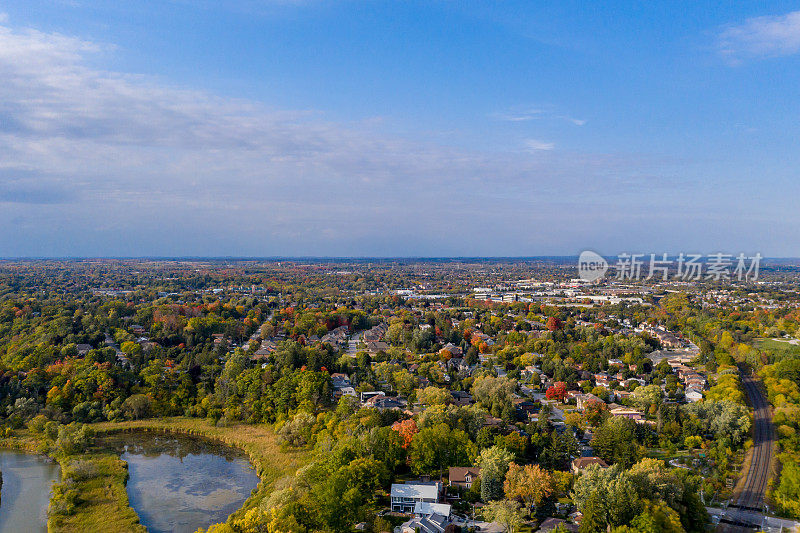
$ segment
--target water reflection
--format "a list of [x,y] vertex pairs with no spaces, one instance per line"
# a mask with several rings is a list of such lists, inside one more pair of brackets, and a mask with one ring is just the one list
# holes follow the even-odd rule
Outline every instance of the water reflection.
[[105,444],[116,449],[129,466],[128,494],[131,505],[150,532],[194,532],[199,528],[222,522],[244,503],[258,483],[258,478],[245,455],[236,449],[199,438],[145,433],[125,433],[106,438]]
[[47,519],[46,515],[52,483],[60,478],[60,469],[57,464],[46,462],[42,457],[11,450],[0,450],[0,470],[3,476],[2,495],[0,502],[0,533],[35,532],[45,532]]

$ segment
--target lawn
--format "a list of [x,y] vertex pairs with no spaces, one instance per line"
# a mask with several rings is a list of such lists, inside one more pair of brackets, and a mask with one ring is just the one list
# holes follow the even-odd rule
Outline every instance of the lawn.
[[757,339],[754,344],[759,349],[772,354],[771,362],[781,360],[791,355],[796,356],[800,356],[800,345],[788,343],[789,339],[784,340],[780,339]]

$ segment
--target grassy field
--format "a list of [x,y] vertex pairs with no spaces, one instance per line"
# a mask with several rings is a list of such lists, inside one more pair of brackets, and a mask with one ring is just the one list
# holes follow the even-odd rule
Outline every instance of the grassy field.
[[237,425],[218,427],[203,419],[180,417],[92,424],[98,434],[131,431],[151,431],[201,436],[219,441],[238,448],[247,453],[261,480],[255,492],[233,516],[237,517],[260,502],[264,497],[268,496],[275,482],[283,477],[292,475],[310,460],[308,452],[292,450],[287,451],[280,448],[275,432],[267,426]]
[[778,361],[789,355],[800,355],[800,345],[790,344],[788,340],[770,339],[757,339],[754,343],[757,349],[774,354],[771,360]]

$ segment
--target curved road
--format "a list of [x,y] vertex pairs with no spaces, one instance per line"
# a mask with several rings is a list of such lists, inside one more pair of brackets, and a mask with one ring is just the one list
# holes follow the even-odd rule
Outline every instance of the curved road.
[[761,514],[764,510],[764,499],[767,483],[770,477],[773,459],[775,435],[771,417],[770,407],[759,386],[759,382],[751,376],[743,373],[742,382],[754,411],[753,430],[753,447],[750,464],[743,487],[737,498],[730,504],[720,524],[718,531],[725,532],[733,532],[752,531],[754,526],[759,526],[761,522]]

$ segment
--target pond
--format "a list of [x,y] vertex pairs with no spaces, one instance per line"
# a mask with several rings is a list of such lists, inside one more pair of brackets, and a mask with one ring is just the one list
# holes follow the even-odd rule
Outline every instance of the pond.
[[169,532],[192,532],[226,520],[229,515],[241,507],[258,483],[259,479],[244,453],[236,449],[200,438],[150,433],[122,433],[105,438],[103,444],[117,450],[130,467],[127,489],[130,504],[150,533]]
[[12,450],[0,449],[0,469],[3,479],[2,489],[0,493],[0,533],[33,532],[47,532],[47,513],[52,483],[60,479],[60,467],[55,463],[46,462],[43,457]]

